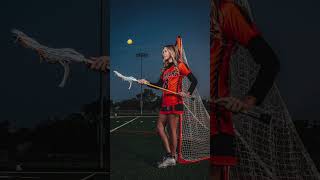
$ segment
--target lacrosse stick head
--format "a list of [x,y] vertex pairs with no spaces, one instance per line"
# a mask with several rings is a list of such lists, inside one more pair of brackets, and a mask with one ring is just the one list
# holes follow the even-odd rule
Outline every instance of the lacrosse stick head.
[[133,81],[137,82],[138,80],[135,78],[131,76],[125,76],[120,73],[116,71],[113,71],[116,75],[118,77],[125,81],[128,81],[129,83],[129,88],[127,89],[131,89],[131,86]]

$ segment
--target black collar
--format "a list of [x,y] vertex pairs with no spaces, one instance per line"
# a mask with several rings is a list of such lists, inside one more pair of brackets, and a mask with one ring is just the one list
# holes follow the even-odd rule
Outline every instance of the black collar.
[[163,68],[167,69],[174,65],[174,63],[172,62],[170,63],[166,66]]

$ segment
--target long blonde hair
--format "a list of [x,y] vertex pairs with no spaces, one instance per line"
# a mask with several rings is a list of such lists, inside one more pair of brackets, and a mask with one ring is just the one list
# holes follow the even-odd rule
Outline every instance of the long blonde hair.
[[[165,48],[169,51],[170,55],[169,63],[170,61],[174,63],[175,66],[179,65],[178,64],[178,62],[177,62],[179,58],[178,56],[177,49],[175,45],[167,45],[163,47],[163,51]],[[163,59],[163,63],[165,67],[166,63]]]

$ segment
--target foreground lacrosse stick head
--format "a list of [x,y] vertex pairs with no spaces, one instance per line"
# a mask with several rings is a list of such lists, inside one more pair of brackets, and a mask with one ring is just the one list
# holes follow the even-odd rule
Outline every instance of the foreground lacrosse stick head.
[[41,60],[44,60],[49,63],[52,64],[58,63],[61,64],[64,69],[64,75],[59,87],[64,87],[69,76],[70,70],[69,64],[74,62],[79,63],[87,63],[90,61],[89,60],[85,58],[85,56],[71,48],[51,48],[41,44],[34,39],[28,36],[24,33],[23,32],[16,29],[14,29],[10,32],[12,32],[15,39],[15,42],[23,46],[23,47],[31,49],[36,51],[39,55]]
[[125,81],[128,81],[129,83],[129,88],[127,89],[131,89],[131,86],[133,81],[137,82],[138,80],[135,78],[131,76],[125,76],[120,73],[117,71],[113,71],[116,75],[118,77]]

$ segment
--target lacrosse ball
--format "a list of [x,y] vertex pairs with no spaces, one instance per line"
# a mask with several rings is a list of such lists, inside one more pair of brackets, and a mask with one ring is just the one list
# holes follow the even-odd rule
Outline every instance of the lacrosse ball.
[[133,41],[132,39],[128,39],[127,42],[128,45],[130,45],[134,42]]

